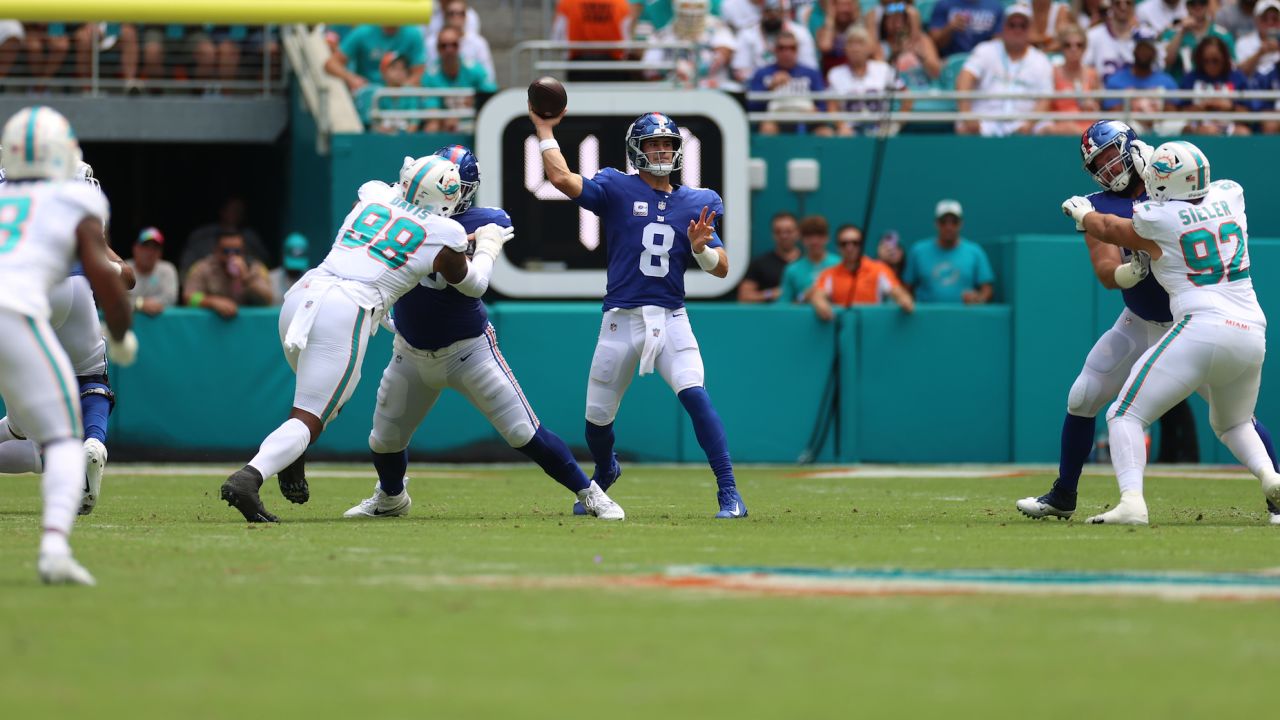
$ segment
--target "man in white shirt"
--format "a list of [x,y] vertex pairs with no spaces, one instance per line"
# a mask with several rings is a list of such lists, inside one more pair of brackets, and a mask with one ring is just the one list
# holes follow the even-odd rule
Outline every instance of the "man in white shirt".
[[[473,31],[469,28],[468,16],[469,10],[465,0],[448,0],[442,4],[444,19],[442,27],[453,27],[461,33],[459,51],[462,60],[484,67],[490,78],[497,78],[489,42],[477,30]],[[429,69],[438,67],[437,37],[439,29],[426,37],[426,65]]]
[[[1000,38],[984,42],[976,46],[965,62],[956,82],[958,91],[1019,92],[1033,95],[1050,93],[1053,89],[1053,66],[1044,53],[1030,45],[1031,8],[1025,5],[1014,5],[1005,10],[1005,20]],[[1009,99],[959,100],[957,106],[960,112],[1029,114],[1048,111],[1050,101],[1046,98]],[[986,119],[959,122],[956,131],[961,134],[980,134],[984,136],[1001,136],[1030,133],[1036,121],[1032,119]]]
[[756,25],[740,30],[737,36],[737,50],[733,58],[732,65],[736,77],[742,82],[747,82],[757,69],[775,62],[774,46],[779,34],[785,30],[795,36],[798,46],[798,61],[800,65],[815,68],[819,67],[816,45],[812,36],[805,27],[787,18],[785,0],[764,0],[760,22]]
[[1236,54],[1239,70],[1248,77],[1266,74],[1275,68],[1280,58],[1280,0],[1260,0],[1255,7],[1254,14],[1256,30],[1239,38],[1236,44]]
[[1087,35],[1087,48],[1083,61],[1084,65],[1094,67],[1104,81],[1108,76],[1132,63],[1135,45],[1133,35],[1139,24],[1134,12],[1134,0],[1103,0],[1103,7],[1108,8],[1105,22],[1090,29]]
[[1187,13],[1184,0],[1143,0],[1137,5],[1136,12],[1137,18],[1141,26],[1145,27],[1158,36],[1167,29],[1174,26],[1175,22],[1180,22],[1187,17]]

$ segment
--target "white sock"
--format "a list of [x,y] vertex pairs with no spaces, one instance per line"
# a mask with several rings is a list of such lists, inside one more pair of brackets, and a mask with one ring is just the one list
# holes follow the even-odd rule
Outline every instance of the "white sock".
[[43,526],[47,534],[51,531],[61,534],[64,539],[69,536],[82,499],[86,463],[82,444],[77,440],[65,439],[48,445],[44,447],[45,469],[42,478],[42,491],[44,503]]
[[1120,416],[1108,421],[1111,457],[1117,480],[1122,495],[1127,491],[1135,491],[1141,495],[1143,489],[1143,475],[1146,464],[1146,442],[1144,428],[1141,422],[1128,416]]
[[20,440],[25,439],[17,434],[12,430],[9,417],[0,418],[0,444],[14,440]]
[[310,443],[310,431],[302,421],[292,417],[270,434],[263,442],[258,453],[249,463],[265,479],[275,475],[303,455]]
[[1262,479],[1274,475],[1275,472],[1270,459],[1252,421],[1248,421],[1231,428],[1220,435],[1220,439],[1228,448],[1240,463],[1246,466],[1255,477]]
[[40,473],[42,466],[39,450],[35,443],[29,440],[13,440],[5,442],[0,442],[0,473],[8,474],[29,473]]

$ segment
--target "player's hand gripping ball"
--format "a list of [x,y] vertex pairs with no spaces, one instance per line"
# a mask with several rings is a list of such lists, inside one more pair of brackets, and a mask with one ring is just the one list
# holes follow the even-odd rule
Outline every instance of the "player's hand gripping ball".
[[558,117],[567,108],[567,92],[561,83],[553,77],[541,77],[528,86],[527,97],[530,108],[540,117],[546,119],[552,119]]

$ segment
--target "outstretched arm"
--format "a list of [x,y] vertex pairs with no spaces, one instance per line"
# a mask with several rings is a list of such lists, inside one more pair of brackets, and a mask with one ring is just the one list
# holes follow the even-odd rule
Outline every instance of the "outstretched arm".
[[1158,259],[1163,254],[1160,248],[1154,241],[1140,236],[1134,228],[1132,220],[1108,214],[1097,212],[1087,197],[1075,196],[1065,201],[1062,206],[1064,214],[1073,219],[1078,229],[1101,242],[1148,253],[1151,259]]
[[555,141],[553,130],[565,116],[564,111],[557,117],[549,119],[542,118],[530,108],[529,116],[533,123],[542,148],[541,154],[545,173],[551,184],[571,199],[575,199],[582,194],[583,178],[570,170],[564,157]]

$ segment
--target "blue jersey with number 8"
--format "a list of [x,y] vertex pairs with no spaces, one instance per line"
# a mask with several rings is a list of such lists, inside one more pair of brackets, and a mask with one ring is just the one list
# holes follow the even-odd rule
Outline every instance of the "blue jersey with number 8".
[[[724,212],[723,203],[719,195],[712,190],[678,185],[669,193],[653,189],[637,175],[629,175],[608,167],[590,179],[584,178],[582,192],[574,202],[600,217],[603,223],[607,257],[607,286],[603,309],[630,308],[651,305],[672,309],[683,307],[685,298],[684,275],[692,260],[692,250],[687,234],[689,223],[698,219],[704,206],[715,212],[717,226]],[[717,232],[708,247],[721,247],[722,243]]]

